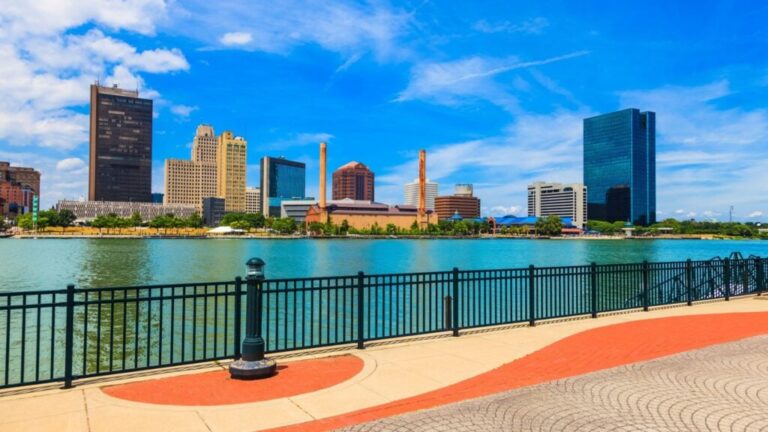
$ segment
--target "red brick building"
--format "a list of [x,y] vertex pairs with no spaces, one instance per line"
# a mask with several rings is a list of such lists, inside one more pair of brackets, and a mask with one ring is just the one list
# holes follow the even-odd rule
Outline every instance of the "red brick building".
[[374,174],[366,165],[353,161],[346,164],[335,171],[332,176],[332,199],[337,200],[350,199],[358,201],[374,201]]

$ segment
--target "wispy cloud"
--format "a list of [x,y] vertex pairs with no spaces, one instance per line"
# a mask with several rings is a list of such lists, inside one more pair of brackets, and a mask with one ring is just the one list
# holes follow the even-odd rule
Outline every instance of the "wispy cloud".
[[191,106],[185,105],[179,104],[181,105],[172,105],[170,109],[172,113],[173,113],[180,117],[184,118],[188,118],[191,114],[193,112],[199,109],[197,106]]
[[[592,114],[588,112],[562,111],[546,115],[527,114],[519,116],[501,135],[482,139],[434,146],[427,149],[427,172],[429,178],[440,183],[442,193],[449,190],[453,183],[475,183],[475,194],[481,197],[483,207],[489,211],[495,208],[495,213],[510,211],[512,207],[521,208],[522,203],[526,202],[526,188],[529,183],[538,180],[566,182],[581,182],[582,155],[581,151],[582,119]],[[413,153],[408,161],[391,169],[377,177],[377,196],[392,202],[401,202],[403,198],[403,185],[418,176],[417,156]]]
[[334,138],[332,134],[325,132],[302,132],[300,133],[293,133],[284,138],[263,144],[262,148],[267,151],[276,151],[285,150],[290,148],[301,147],[309,145],[315,145],[321,142],[327,142]]
[[[406,31],[411,15],[379,3],[364,4],[348,1],[290,0],[275,2],[244,2],[233,0],[223,0],[215,2],[204,0],[191,0],[183,3],[171,3],[171,14],[178,18],[168,24],[171,31],[182,33],[209,44],[213,48],[232,48],[286,55],[297,47],[310,44],[347,56],[361,52],[373,52],[379,59],[394,55],[403,48],[396,41]],[[196,30],[200,28],[205,28],[204,33]],[[232,27],[239,29],[232,33]]]
[[545,18],[541,17],[537,17],[518,23],[506,21],[491,23],[485,20],[481,20],[475,23],[473,27],[474,29],[483,33],[516,33],[537,34],[541,34],[545,28],[549,27],[549,21]]
[[454,61],[438,63],[427,62],[416,65],[412,70],[409,84],[398,96],[395,100],[399,102],[414,100],[425,100],[435,103],[447,105],[455,105],[474,100],[486,100],[497,105],[510,109],[516,106],[517,101],[515,97],[507,91],[505,87],[493,80],[493,76],[516,70],[545,65],[587,55],[589,51],[578,51],[563,55],[535,61],[522,61],[516,57],[504,59],[477,57],[470,57]]

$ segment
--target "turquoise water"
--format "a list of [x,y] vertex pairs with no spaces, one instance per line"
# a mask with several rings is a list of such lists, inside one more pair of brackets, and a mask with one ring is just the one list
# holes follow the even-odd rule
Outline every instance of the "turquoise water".
[[706,259],[738,251],[747,256],[751,254],[768,256],[768,241],[682,240],[515,240],[511,239],[423,240],[282,240],[238,239],[204,240],[153,239],[149,240],[115,239],[4,239],[0,241],[0,291],[21,291],[45,289],[63,289],[69,282],[84,287],[224,280],[229,280],[244,273],[244,261],[255,256],[265,259],[267,278],[284,278],[354,274],[358,271],[369,273],[386,273],[448,270],[454,267],[465,269],[483,269],[540,266],[577,265],[595,262],[602,264],[648,261],[665,261],[691,259]]

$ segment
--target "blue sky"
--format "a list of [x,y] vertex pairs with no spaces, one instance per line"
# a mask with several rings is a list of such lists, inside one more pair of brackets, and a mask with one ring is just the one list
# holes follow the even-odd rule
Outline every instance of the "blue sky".
[[485,214],[525,213],[525,186],[534,180],[581,182],[582,118],[631,106],[657,112],[658,217],[727,220],[730,205],[739,220],[768,220],[768,29],[768,2],[680,2],[452,2],[422,1],[390,2],[139,0],[53,0],[33,2],[10,0],[0,15],[0,159],[37,167],[43,172],[43,205],[85,195],[87,187],[88,85],[96,80],[139,90],[155,100],[153,190],[162,191],[164,158],[186,158],[197,123],[211,123],[217,132],[229,129],[249,140],[249,185],[258,185],[258,160],[263,155],[284,156],[308,163],[307,195],[317,195],[317,142],[329,141],[329,166],[334,168],[354,159],[366,163],[377,173],[377,200],[394,203],[403,201],[402,185],[416,176],[417,151],[422,147],[428,151],[428,177],[440,183],[441,193],[450,193],[454,183],[474,183]]

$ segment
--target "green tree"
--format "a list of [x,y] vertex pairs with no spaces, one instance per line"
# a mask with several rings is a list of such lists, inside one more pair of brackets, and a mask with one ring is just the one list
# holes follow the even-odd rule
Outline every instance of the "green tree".
[[318,235],[324,232],[324,225],[320,222],[315,221],[308,224],[308,230],[311,234]]
[[129,219],[129,222],[130,226],[136,227],[141,226],[143,221],[139,212],[134,212]]
[[420,230],[418,222],[415,219],[414,221],[411,225],[409,230],[410,234],[416,235],[420,234],[421,230]]
[[280,233],[284,234],[288,234],[296,232],[298,228],[295,221],[289,217],[284,218],[276,218],[272,223],[272,229]]
[[350,230],[350,226],[347,220],[345,219],[344,219],[339,227],[339,233],[342,235],[346,235]]
[[535,225],[535,227],[539,235],[552,236],[559,236],[561,233],[563,225],[560,217],[555,215],[550,215],[546,217],[538,219]]
[[399,229],[398,228],[395,224],[390,223],[386,225],[386,230],[387,234],[392,235],[394,235],[398,234]]
[[370,228],[370,234],[375,235],[380,235],[384,232],[383,231],[376,221]]

